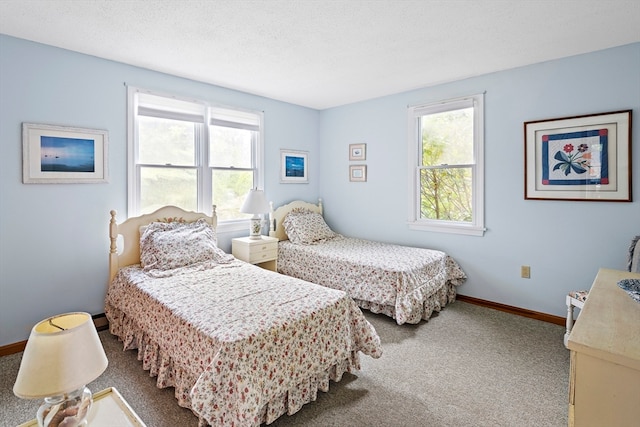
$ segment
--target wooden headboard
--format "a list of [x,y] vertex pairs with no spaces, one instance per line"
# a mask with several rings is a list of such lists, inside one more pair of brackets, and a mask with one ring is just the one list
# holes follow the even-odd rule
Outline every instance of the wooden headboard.
[[278,240],[288,240],[288,236],[287,236],[282,223],[286,215],[294,209],[305,209],[323,214],[323,208],[322,199],[319,197],[317,205],[303,201],[297,200],[282,206],[274,210],[273,206],[273,202],[270,202],[269,227],[269,235],[278,238]]
[[[189,222],[193,222],[201,218],[205,218],[210,223],[214,229],[217,227],[217,218],[216,207],[214,204],[212,216],[197,212],[187,211],[175,206],[167,206],[160,208],[152,213],[129,218],[120,224],[117,224],[116,211],[111,209],[110,213],[111,217],[109,229],[110,248],[109,259],[109,284],[120,268],[140,263],[140,227],[153,222],[169,222],[174,221]],[[118,250],[118,236],[122,236],[121,245],[121,250]]]

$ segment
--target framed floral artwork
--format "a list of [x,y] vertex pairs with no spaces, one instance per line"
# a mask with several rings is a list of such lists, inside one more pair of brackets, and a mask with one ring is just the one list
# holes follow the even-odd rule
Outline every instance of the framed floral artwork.
[[610,201],[631,202],[631,134],[632,110],[603,113],[544,120],[524,122],[525,150],[525,200],[533,200]]

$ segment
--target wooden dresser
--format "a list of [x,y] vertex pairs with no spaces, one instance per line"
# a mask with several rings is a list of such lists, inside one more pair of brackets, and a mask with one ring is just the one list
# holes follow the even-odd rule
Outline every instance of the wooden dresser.
[[640,426],[640,303],[636,302],[624,291],[618,287],[617,282],[626,278],[640,279],[640,274],[608,269],[600,269],[592,286],[585,304],[569,337],[568,346],[571,352],[568,426],[573,427],[597,427],[608,426],[623,427]]

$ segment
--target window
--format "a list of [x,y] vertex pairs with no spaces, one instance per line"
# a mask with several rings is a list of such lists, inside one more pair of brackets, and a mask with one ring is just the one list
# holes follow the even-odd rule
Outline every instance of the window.
[[419,230],[444,232],[482,236],[484,232],[483,159],[483,94],[431,104],[409,107],[409,136],[410,190],[411,188],[409,223],[410,228]]
[[224,107],[212,106],[202,101],[178,99],[174,97],[152,93],[129,86],[129,180],[129,215],[149,213],[164,205],[174,205],[187,210],[211,213],[212,205],[216,204],[220,230],[227,231],[246,228],[246,221],[251,215],[239,213],[249,189],[262,187],[262,128],[263,114]]

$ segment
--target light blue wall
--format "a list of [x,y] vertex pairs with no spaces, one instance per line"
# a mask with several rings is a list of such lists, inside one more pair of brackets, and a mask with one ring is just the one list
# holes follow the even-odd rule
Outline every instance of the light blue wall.
[[[317,198],[319,181],[317,146],[319,115],[317,111],[219,87],[200,83],[35,43],[0,35],[0,346],[24,340],[36,322],[51,315],[69,311],[86,311],[92,314],[104,312],[103,303],[107,285],[109,244],[108,235],[109,210],[117,209],[120,221],[126,218],[127,189],[126,106],[126,84],[237,106],[265,111],[265,194],[278,205],[296,198]],[[109,184],[22,184],[22,122],[32,122],[109,130]],[[310,184],[279,184],[280,148],[309,151]],[[220,235],[221,247],[229,252],[231,235]]]
[[[106,290],[109,210],[117,209],[121,220],[126,216],[126,84],[265,111],[265,192],[278,205],[298,198],[313,201],[323,196],[329,224],[344,234],[446,250],[460,262],[470,279],[459,290],[463,294],[560,316],[564,316],[564,294],[570,289],[588,287],[599,266],[624,269],[627,245],[634,234],[640,234],[640,203],[523,201],[523,121],[633,108],[637,124],[640,102],[640,44],[613,49],[367,101],[322,112],[0,35],[0,284],[0,346],[26,339],[33,324],[49,315],[78,310],[101,314]],[[486,91],[486,235],[480,238],[412,231],[407,229],[407,105],[466,95]],[[31,122],[105,129],[109,130],[109,184],[22,185],[21,123]],[[279,184],[279,149],[309,150],[310,184]],[[367,143],[368,182],[348,182],[348,143]],[[633,150],[635,199],[640,198],[640,149]],[[519,266],[532,265],[532,279],[519,279]],[[231,234],[220,236],[222,248],[229,251]],[[640,141],[638,126],[634,126],[633,141]]]
[[[458,289],[461,294],[559,316],[566,316],[564,296],[568,290],[589,288],[599,267],[626,269],[627,250],[632,237],[640,233],[640,109],[640,43],[539,64],[394,95],[322,111],[320,117],[320,195],[324,199],[327,222],[337,231],[348,235],[445,250],[458,260],[470,279]],[[406,224],[408,209],[407,105],[442,100],[485,92],[485,215],[487,231],[484,237],[473,237],[409,230]],[[605,112],[633,109],[633,203],[548,201],[524,201],[524,160],[523,123],[527,121]],[[367,183],[348,181],[348,148],[349,143],[367,143]],[[520,265],[531,265],[531,279],[520,279]]]

